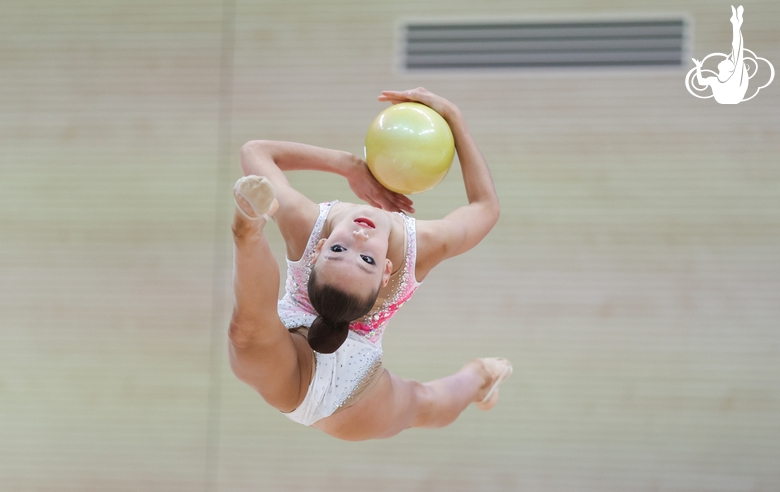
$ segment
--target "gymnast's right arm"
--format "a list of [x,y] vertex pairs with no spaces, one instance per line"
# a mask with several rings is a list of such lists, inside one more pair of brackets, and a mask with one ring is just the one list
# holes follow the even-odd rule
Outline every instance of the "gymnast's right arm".
[[413,211],[412,201],[403,195],[392,192],[380,184],[369,171],[364,161],[351,153],[323,148],[300,143],[279,141],[253,140],[243,145],[241,149],[241,167],[244,175],[255,175],[267,177],[274,186],[279,204],[279,208],[274,217],[285,240],[290,258],[297,257],[298,250],[302,251],[301,246],[305,247],[308,236],[319,214],[319,206],[290,186],[283,171],[308,170],[328,172],[343,176],[357,196],[373,206],[392,211]]
[[[309,151],[308,146],[293,143],[253,140],[243,145],[240,154],[240,164],[244,175],[265,176],[273,186],[279,207],[273,217],[287,245],[288,255],[294,254],[307,240],[307,236],[319,214],[319,206],[291,186],[283,171],[298,169],[309,161],[313,152]],[[333,154],[326,154],[323,162],[332,162]]]
[[375,179],[362,159],[348,152],[334,150],[293,142],[253,140],[243,145],[241,152],[241,166],[245,175],[255,174],[268,177],[275,186],[278,184],[289,189],[289,183],[281,171],[312,170],[333,173],[344,177],[355,194],[361,199],[375,207],[390,211],[400,211],[413,212],[412,202],[408,197],[388,190]]

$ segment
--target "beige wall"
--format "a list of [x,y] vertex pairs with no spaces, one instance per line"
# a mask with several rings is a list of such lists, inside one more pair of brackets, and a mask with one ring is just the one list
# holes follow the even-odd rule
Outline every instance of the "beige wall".
[[[492,19],[547,15],[685,13],[694,20],[693,57],[730,49],[729,3],[722,2],[336,2],[237,2],[235,9],[207,2],[4,2],[0,23],[0,490],[448,490],[767,490],[780,489],[780,261],[780,100],[777,80],[752,101],[731,107],[693,98],[683,87],[684,70],[456,74],[404,74],[395,69],[396,29],[400,20],[417,18]],[[471,408],[449,429],[409,431],[388,441],[344,443],[286,420],[231,374],[225,355],[225,332],[231,306],[229,221],[239,145],[252,137],[294,140],[361,153],[365,129],[383,105],[374,100],[380,90],[421,85],[458,102],[493,170],[503,207],[500,224],[480,246],[434,271],[385,335],[385,366],[401,376],[426,380],[450,373],[474,356],[505,355],[514,361],[516,373],[502,388],[500,404],[487,415]],[[780,67],[779,2],[745,4],[745,46]],[[456,168],[436,190],[414,197],[420,218],[436,217],[465,201]],[[339,178],[301,173],[291,181],[315,200],[352,197]],[[283,259],[279,234],[271,233],[274,249]]]

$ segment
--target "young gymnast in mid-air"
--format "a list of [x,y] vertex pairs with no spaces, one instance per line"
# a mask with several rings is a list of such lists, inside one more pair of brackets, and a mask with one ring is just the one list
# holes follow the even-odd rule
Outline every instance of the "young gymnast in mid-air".
[[[286,142],[250,141],[241,148],[241,165],[245,176],[234,185],[236,208],[233,224],[235,305],[229,329],[230,364],[237,377],[259,392],[267,402],[293,420],[347,441],[390,437],[410,427],[436,428],[451,424],[471,402],[486,411],[497,403],[499,383],[511,374],[511,363],[501,358],[474,359],[452,376],[425,383],[396,377],[381,366],[381,338],[389,319],[410,297],[435,265],[475,247],[497,223],[500,207],[488,166],[469,132],[458,107],[445,99],[420,88],[401,92],[384,91],[378,100],[396,103],[410,101],[425,104],[443,116],[453,131],[468,202],[439,220],[416,220],[403,212],[414,212],[410,199],[385,188],[372,175],[363,160],[349,153]],[[352,190],[370,206],[335,201],[316,204],[291,187],[282,171],[313,170],[335,173],[346,178]],[[278,300],[280,272],[263,231],[271,217],[276,221],[286,245],[287,266],[286,293]]]

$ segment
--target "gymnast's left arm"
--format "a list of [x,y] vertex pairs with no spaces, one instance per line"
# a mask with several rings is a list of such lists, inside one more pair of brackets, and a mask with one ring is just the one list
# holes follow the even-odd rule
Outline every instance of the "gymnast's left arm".
[[417,231],[418,237],[417,278],[421,280],[431,268],[445,259],[462,254],[475,246],[487,235],[497,222],[500,214],[500,204],[488,165],[471,134],[458,107],[445,99],[422,88],[401,92],[385,91],[380,99],[394,103],[406,100],[419,102],[427,105],[442,115],[448,123],[453,133],[456,149],[462,172],[468,204],[457,208],[440,220],[418,221]]

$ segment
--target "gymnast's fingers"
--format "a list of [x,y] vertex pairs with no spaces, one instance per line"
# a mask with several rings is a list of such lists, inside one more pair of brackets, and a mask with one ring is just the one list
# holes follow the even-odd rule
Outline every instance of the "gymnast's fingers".
[[414,213],[413,202],[409,198],[402,194],[396,193],[392,193],[391,199],[395,205],[399,210],[411,213]]

